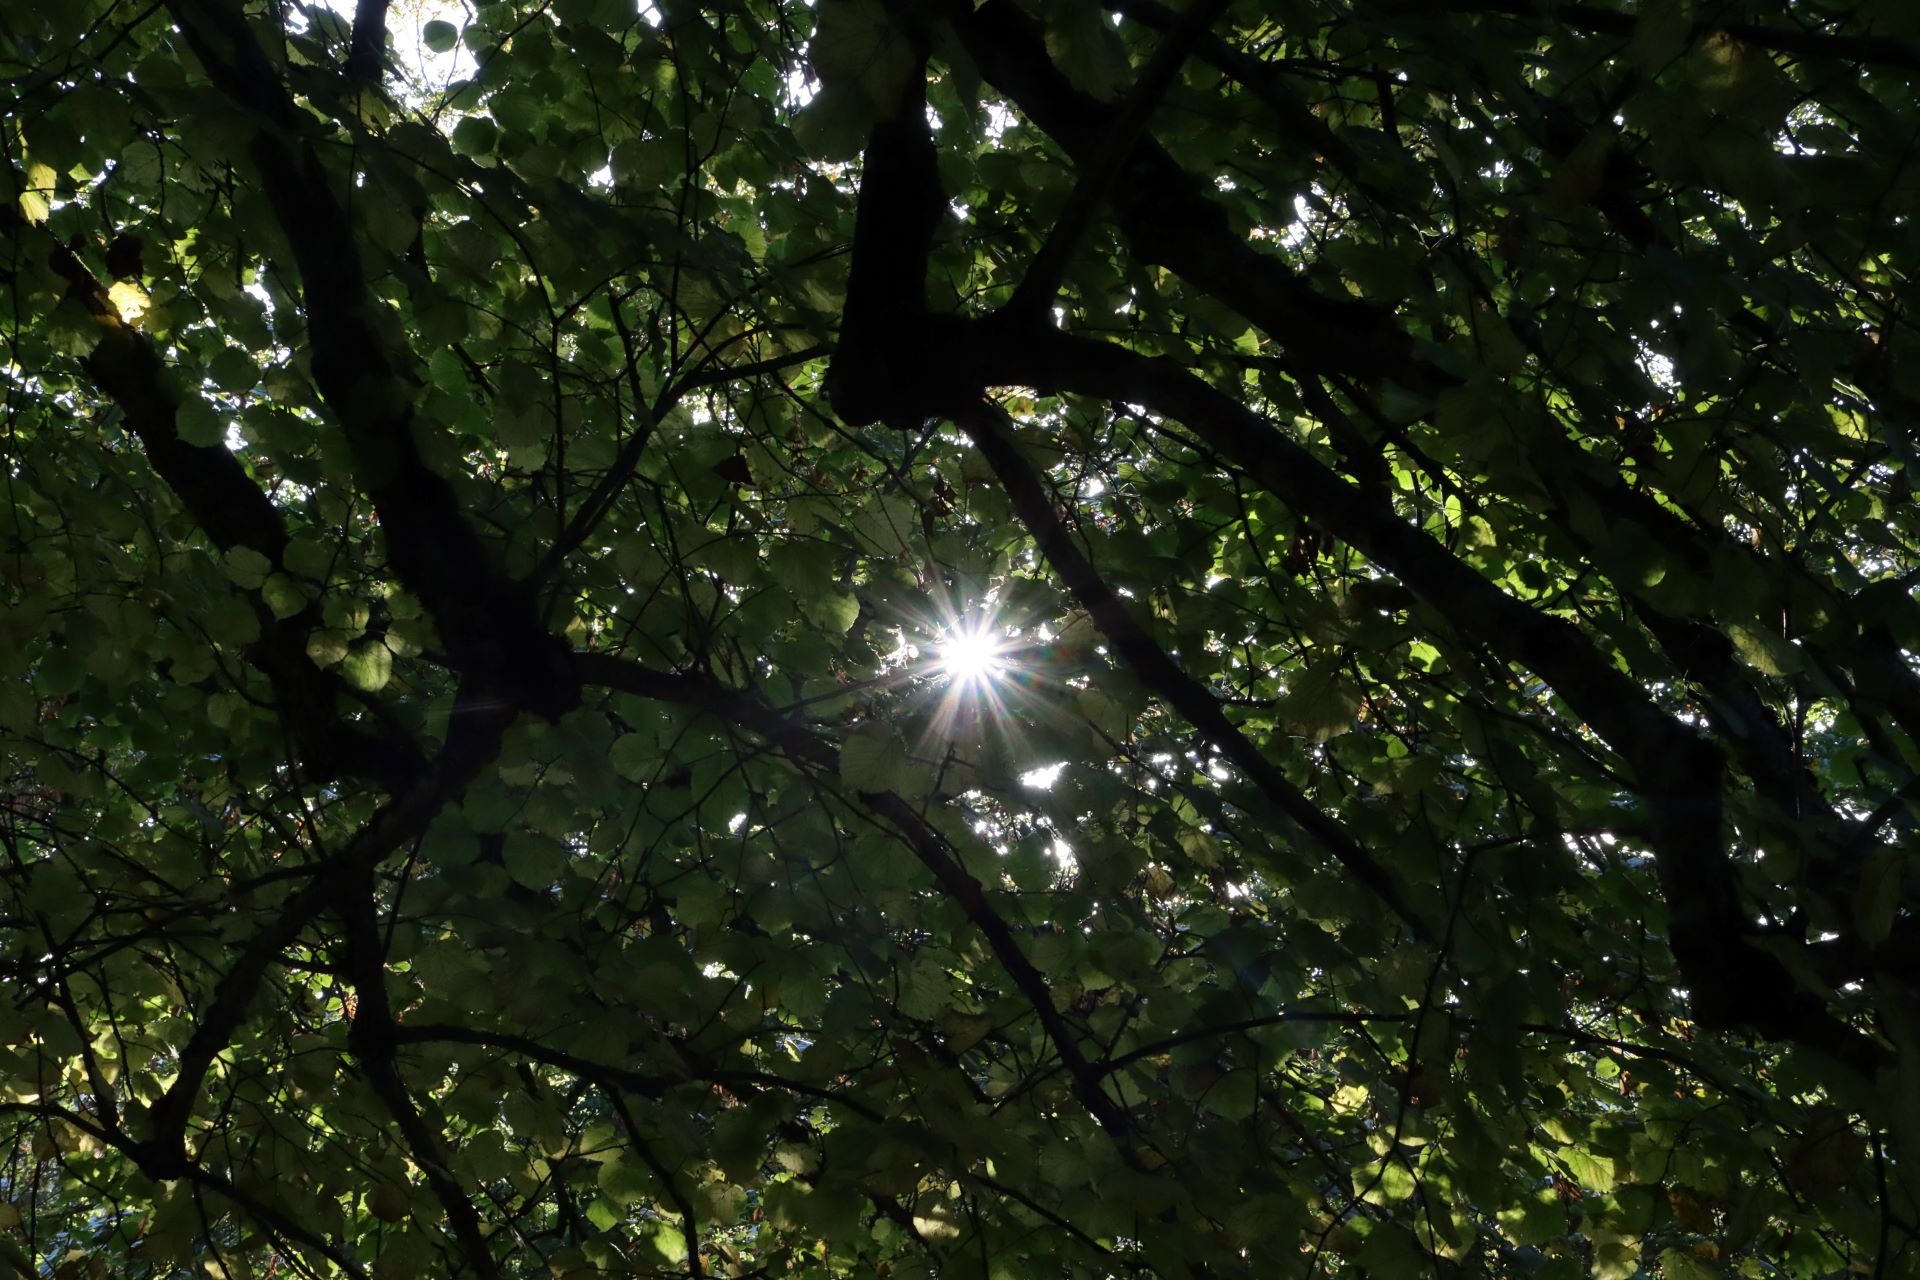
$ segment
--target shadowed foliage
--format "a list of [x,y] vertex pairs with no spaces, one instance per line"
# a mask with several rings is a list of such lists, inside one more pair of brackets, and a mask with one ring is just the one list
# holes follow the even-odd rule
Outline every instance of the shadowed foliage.
[[723,0],[64,1],[0,13],[0,380],[0,1278],[714,1277],[1024,1279],[1920,1277],[1919,576],[1916,299],[1920,17],[1908,4],[1554,0]]

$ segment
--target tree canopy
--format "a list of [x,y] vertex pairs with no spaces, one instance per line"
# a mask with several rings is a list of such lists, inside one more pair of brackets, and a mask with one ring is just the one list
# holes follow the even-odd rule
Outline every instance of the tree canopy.
[[1907,2],[1435,0],[492,0],[61,1],[0,14],[5,493],[0,494],[0,1274],[109,1277],[1235,1277],[1920,1277],[1920,792],[1916,300],[1920,12]]

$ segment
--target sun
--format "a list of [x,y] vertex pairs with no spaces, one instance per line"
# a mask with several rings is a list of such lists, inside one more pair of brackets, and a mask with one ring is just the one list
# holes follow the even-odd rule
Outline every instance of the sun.
[[938,644],[936,652],[938,668],[957,684],[977,684],[989,682],[1005,669],[1005,645],[1003,639],[986,628],[959,624],[950,629]]

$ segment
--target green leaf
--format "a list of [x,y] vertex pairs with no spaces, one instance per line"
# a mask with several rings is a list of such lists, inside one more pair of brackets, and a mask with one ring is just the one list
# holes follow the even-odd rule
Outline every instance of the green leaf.
[[469,116],[462,119],[454,126],[451,138],[454,149],[462,155],[473,156],[488,155],[495,149],[498,136],[498,128],[492,120],[479,116]]
[[1292,681],[1277,710],[1282,722],[1290,732],[1317,742],[1323,742],[1350,731],[1362,703],[1360,692],[1351,682],[1329,666],[1309,669]]
[[868,722],[844,736],[839,755],[839,771],[842,779],[857,790],[868,792],[885,792],[893,789],[902,755],[902,746],[884,725]]
[[638,734],[628,734],[616,739],[609,753],[609,763],[622,778],[636,782],[644,780],[659,762],[660,752],[653,742]]
[[1599,1193],[1611,1191],[1617,1184],[1618,1177],[1614,1160],[1577,1147],[1570,1147],[1558,1153],[1565,1164],[1571,1177],[1584,1189]]
[[1747,664],[1769,676],[1786,676],[1801,668],[1801,657],[1794,645],[1779,634],[1761,627],[1735,623],[1727,626],[1727,634],[1735,649]]
[[1396,1158],[1390,1157],[1376,1165],[1356,1169],[1353,1174],[1353,1192],[1371,1204],[1394,1204],[1411,1197],[1418,1185],[1413,1171]]
[[329,667],[347,658],[353,636],[342,630],[334,628],[317,628],[308,635],[305,651],[310,660],[320,667]]
[[221,389],[231,392],[244,391],[254,386],[260,378],[260,370],[253,359],[241,351],[228,347],[218,351],[209,363],[208,374]]
[[384,688],[391,677],[392,653],[384,642],[376,637],[353,642],[341,664],[342,673],[353,686],[367,692],[377,692]]
[[821,0],[816,11],[816,27],[807,54],[814,73],[827,85],[858,84],[874,112],[884,116],[892,113],[909,76],[914,73],[916,60],[906,32],[893,20],[882,0]]
[[793,124],[793,138],[808,155],[823,162],[846,162],[858,157],[877,113],[869,95],[858,83],[828,80],[796,114]]
[[1075,87],[1100,99],[1117,100],[1132,80],[1132,70],[1105,11],[1098,6],[1070,0],[1055,0],[1047,5],[1046,50]]
[[745,585],[752,580],[759,566],[756,546],[743,540],[728,538],[719,538],[708,542],[694,550],[689,557],[692,563],[711,570],[724,581],[735,586]]
[[248,546],[235,546],[227,550],[223,557],[223,566],[229,580],[242,588],[252,590],[260,589],[273,569],[272,560]]
[[[1920,1200],[1920,1019],[1898,970],[1920,902],[1911,856],[1917,502],[1919,104],[1905,88],[1920,25],[1911,0],[1871,0],[1795,25],[1784,7],[1635,0],[1597,30],[1528,5],[1450,22],[1409,3],[1245,5],[1192,42],[1134,6],[1063,0],[947,4],[528,0],[398,6],[378,93],[349,75],[352,21],[334,4],[290,24],[214,20],[191,4],[138,23],[86,0],[6,8],[5,481],[0,507],[1,952],[0,1077],[17,1122],[0,1215],[0,1272],[234,1280],[348,1262],[381,1280],[467,1269],[544,1275],[1235,1276],[1282,1274],[1616,1276],[1897,1270],[1877,1207]],[[1154,58],[1175,64],[1102,198],[1070,211]],[[961,680],[932,650],[960,622],[1007,638],[999,668]],[[412,1128],[382,1120],[376,1053],[390,1039]],[[176,1139],[220,1184],[155,1179]],[[1062,280],[1032,279],[1047,240],[1071,230]],[[476,1220],[442,1222],[433,1184],[452,1178]],[[1003,414],[1017,466],[980,449]]]
[[180,439],[187,444],[206,447],[224,444],[226,436],[226,425],[205,401],[195,397],[182,404],[176,414],[176,426]]
[[308,603],[307,597],[297,582],[284,573],[273,573],[262,585],[262,597],[275,617],[283,619],[291,617],[305,609]]
[[860,606],[857,598],[850,593],[830,591],[803,599],[803,605],[809,618],[823,629],[835,634],[843,634],[851,628],[858,617]]
[[1906,859],[1896,849],[1877,849],[1863,861],[1853,899],[1853,914],[1861,942],[1870,948],[1878,946],[1890,936],[1901,899],[1901,885]]

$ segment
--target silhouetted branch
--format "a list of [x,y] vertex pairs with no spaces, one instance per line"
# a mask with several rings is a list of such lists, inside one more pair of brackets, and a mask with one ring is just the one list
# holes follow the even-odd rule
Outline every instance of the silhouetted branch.
[[1050,567],[1077,599],[1117,653],[1151,690],[1191,723],[1248,777],[1274,807],[1300,826],[1423,939],[1431,932],[1407,902],[1384,868],[1339,825],[1302,793],[1229,719],[1213,695],[1186,674],[1134,618],[1076,544],[1056,512],[1055,503],[1009,437],[996,409],[984,406],[958,422],[988,462]]

